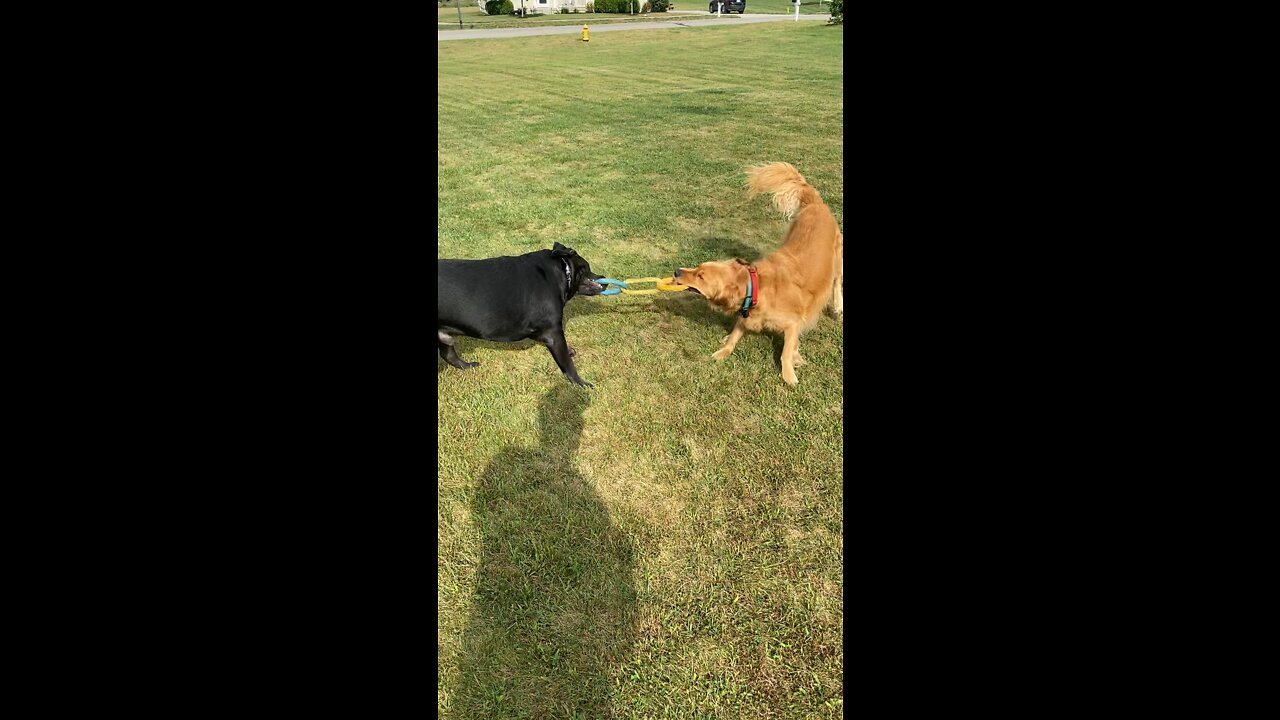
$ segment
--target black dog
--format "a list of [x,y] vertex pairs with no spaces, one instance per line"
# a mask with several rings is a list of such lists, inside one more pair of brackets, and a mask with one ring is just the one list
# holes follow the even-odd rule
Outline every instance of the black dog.
[[455,367],[466,370],[479,364],[461,360],[454,346],[456,336],[463,335],[492,341],[507,342],[534,339],[545,345],[566,377],[577,385],[593,387],[580,378],[571,358],[575,353],[568,345],[563,332],[563,308],[574,295],[598,295],[604,288],[594,280],[604,277],[591,272],[589,263],[573,250],[557,242],[552,250],[542,250],[522,255],[479,260],[438,260],[438,341],[440,357]]

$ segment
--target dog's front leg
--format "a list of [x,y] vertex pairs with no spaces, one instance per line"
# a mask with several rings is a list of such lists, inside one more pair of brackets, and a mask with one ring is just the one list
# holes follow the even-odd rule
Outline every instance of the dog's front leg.
[[795,325],[791,325],[784,332],[784,344],[782,354],[782,378],[790,385],[798,385],[798,379],[795,372],[795,361],[798,354],[798,346],[799,328]]
[[594,387],[591,383],[584,381],[578,374],[572,358],[575,353],[571,351],[564,336],[562,328],[555,328],[543,336],[541,340],[547,347],[553,358],[568,380],[580,386],[587,387]]
[[736,323],[730,334],[723,338],[721,348],[714,353],[712,357],[721,362],[731,355],[745,330],[745,319],[739,318]]

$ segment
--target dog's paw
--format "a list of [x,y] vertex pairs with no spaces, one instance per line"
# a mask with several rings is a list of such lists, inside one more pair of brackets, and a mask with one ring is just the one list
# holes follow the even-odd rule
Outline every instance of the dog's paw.
[[799,352],[793,353],[793,363],[795,367],[799,367],[807,363],[807,361]]
[[712,354],[713,358],[718,361],[723,361],[729,357],[732,353],[732,349],[723,348]]
[[783,378],[786,383],[792,386],[798,385],[798,379],[794,371],[783,371]]

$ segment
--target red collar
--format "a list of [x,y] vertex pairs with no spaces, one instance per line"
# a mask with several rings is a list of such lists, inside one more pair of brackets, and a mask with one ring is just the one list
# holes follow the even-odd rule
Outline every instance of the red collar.
[[751,309],[758,305],[760,291],[759,282],[755,266],[748,266],[749,276],[747,291],[740,313],[741,317],[745,318],[749,317]]

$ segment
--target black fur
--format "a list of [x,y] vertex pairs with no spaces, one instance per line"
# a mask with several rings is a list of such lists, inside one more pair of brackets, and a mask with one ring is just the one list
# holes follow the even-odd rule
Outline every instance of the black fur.
[[592,386],[580,378],[572,360],[574,352],[568,345],[563,332],[563,310],[569,299],[576,295],[598,295],[604,288],[594,281],[602,276],[592,273],[588,262],[573,250],[557,242],[552,250],[541,250],[523,255],[477,260],[438,260],[438,347],[440,355],[449,364],[461,369],[473,367],[479,363],[462,361],[454,347],[455,337],[461,335],[492,341],[509,342],[533,339],[545,345],[566,377],[573,383],[587,387]]

